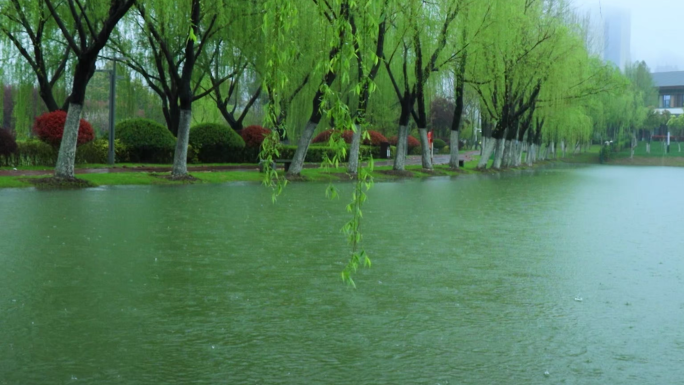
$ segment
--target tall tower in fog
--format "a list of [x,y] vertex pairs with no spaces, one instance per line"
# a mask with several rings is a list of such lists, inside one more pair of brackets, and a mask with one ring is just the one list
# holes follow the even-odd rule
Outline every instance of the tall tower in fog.
[[625,10],[617,8],[609,8],[603,10],[604,43],[603,52],[603,58],[606,62],[610,61],[624,71],[626,66],[631,62],[630,54],[631,34],[631,17],[629,12]]

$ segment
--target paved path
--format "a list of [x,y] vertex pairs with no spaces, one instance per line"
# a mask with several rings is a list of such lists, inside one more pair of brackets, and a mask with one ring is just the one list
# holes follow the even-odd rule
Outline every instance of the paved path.
[[[157,172],[162,173],[171,171],[171,167],[165,166],[144,166],[132,167],[120,166],[122,167],[98,168],[77,168],[74,173],[79,174],[110,173],[133,172]],[[217,171],[252,171],[258,169],[256,165],[252,167],[241,165],[227,165],[225,166],[188,166],[188,172]],[[27,176],[50,175],[53,173],[53,169],[45,170],[18,170],[6,169],[0,171],[0,176]],[[435,165],[449,164],[450,155],[436,155],[433,159]],[[407,156],[406,165],[421,165],[421,156],[416,155]],[[460,154],[459,158],[465,161],[471,160],[474,155],[479,154],[479,151],[468,151]],[[383,160],[374,162],[376,166],[389,166],[393,165],[393,160]],[[316,168],[319,164],[306,164],[305,168]]]

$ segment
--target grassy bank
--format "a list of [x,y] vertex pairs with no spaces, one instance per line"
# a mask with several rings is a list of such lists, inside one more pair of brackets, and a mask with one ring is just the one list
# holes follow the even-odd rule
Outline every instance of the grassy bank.
[[[163,177],[170,173],[152,170],[140,171],[140,167],[150,167],[150,165],[138,164],[123,164],[117,166],[118,172],[97,172],[77,174],[78,178],[88,181],[95,185],[170,185],[188,183],[172,181]],[[425,172],[420,165],[406,166],[408,173],[402,174],[392,173],[392,166],[376,166],[373,175],[375,179],[379,181],[410,177],[421,178],[436,176],[455,176],[474,172],[478,161],[477,157],[473,160],[465,163],[465,167],[459,171],[450,170],[447,165],[437,165],[433,172]],[[198,179],[197,183],[221,183],[242,181],[243,182],[258,182],[262,180],[263,174],[259,173],[255,165],[217,164],[204,164],[200,166],[245,166],[242,170],[200,171],[191,172],[191,175]],[[336,169],[306,168],[302,171],[302,180],[311,181],[342,181],[350,179],[346,172],[346,168],[341,167]],[[47,175],[17,176],[0,176],[0,188],[13,188],[32,187],[31,179],[51,176]],[[40,167],[23,167],[16,171],[52,171],[52,168]],[[76,168],[101,169],[107,165],[94,165],[88,164]],[[170,165],[155,165],[154,168],[162,169]],[[6,167],[2,170],[13,170]]]
[[[94,169],[92,173],[77,174],[77,177],[96,185],[175,185],[187,183],[170,180],[164,177],[170,174],[161,170],[171,165],[155,165],[130,163],[117,165],[118,172],[98,172],[98,169],[104,169],[108,165],[81,165],[76,168]],[[403,178],[424,178],[438,176],[456,177],[461,175],[481,172],[476,167],[480,156],[475,156],[473,160],[466,162],[463,168],[458,171],[450,170],[448,165],[437,165],[432,172],[427,172],[419,165],[406,166],[406,173],[397,173],[392,171],[392,166],[376,166],[372,176],[378,181],[393,180]],[[190,174],[198,179],[195,183],[258,182],[262,180],[263,174],[259,173],[254,164],[245,165],[233,164],[203,164],[198,166],[210,167],[215,166],[244,166],[239,170],[229,170],[195,171]],[[302,172],[301,180],[310,181],[346,181],[351,180],[343,167],[335,169],[305,168]],[[555,162],[590,164],[598,164],[598,158],[599,146],[594,146],[588,152],[575,155],[569,155],[565,158],[553,161],[536,163],[533,167],[543,166]],[[45,175],[35,176],[0,176],[0,188],[15,188],[32,187],[31,179],[48,177],[49,173]],[[42,167],[23,167],[16,171],[52,171],[52,168]],[[146,167],[145,171],[141,171],[140,167]],[[518,169],[527,169],[527,165]],[[12,170],[6,167],[1,170]],[[487,166],[491,166],[491,159]],[[486,172],[492,172],[489,168]]]
[[634,156],[632,159],[630,149],[625,149],[616,153],[611,153],[611,157],[607,164],[618,165],[653,166],[684,167],[684,143],[680,146],[678,143],[672,142],[670,146],[670,150],[668,153],[666,146],[661,142],[652,142],[650,152],[647,152],[646,142],[640,141],[635,149]]

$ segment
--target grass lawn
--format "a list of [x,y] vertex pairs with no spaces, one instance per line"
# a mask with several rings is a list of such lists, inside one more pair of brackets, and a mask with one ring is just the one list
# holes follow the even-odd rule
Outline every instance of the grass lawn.
[[650,153],[646,152],[646,142],[640,141],[635,149],[634,158],[630,158],[630,149],[628,148],[616,153],[611,153],[611,157],[608,164],[621,165],[665,166],[684,167],[684,143],[681,147],[682,149],[681,153],[677,143],[671,142],[669,154],[667,153],[665,147],[662,142],[652,142]]
[[[173,164],[161,164],[139,163],[118,163],[112,168],[135,168],[139,167],[160,168],[171,168]],[[258,166],[253,163],[204,163],[200,164],[188,164],[188,167],[200,166],[204,167],[219,166],[233,166],[256,167]],[[15,169],[23,171],[50,171],[54,170],[54,167],[44,166],[19,166]],[[93,169],[110,168],[110,164],[78,164],[74,166],[77,169]],[[16,167],[1,166],[0,170],[12,170]]]
[[[96,185],[166,185],[183,184],[188,182],[171,181],[165,178],[168,172],[149,173],[149,172],[133,171],[136,166],[168,167],[172,165],[154,165],[129,163],[116,165],[120,167],[126,166],[132,170],[124,172],[98,173],[78,174],[77,177],[88,181]],[[421,165],[410,165],[405,168],[411,174],[399,175],[391,172],[393,166],[375,166],[373,176],[378,181],[405,178],[409,175],[414,178],[422,178],[438,176],[446,176],[455,177],[460,175],[477,173],[476,166],[481,156],[475,155],[473,159],[465,163],[464,167],[458,171],[449,170],[448,165],[436,165],[433,172],[424,172]],[[262,181],[263,174],[259,173],[254,164],[243,165],[250,170],[209,171],[191,172],[192,176],[199,179],[198,183],[255,182]],[[302,172],[303,180],[310,181],[344,181],[349,179],[346,173],[346,166],[335,169],[305,168]],[[0,188],[20,188],[33,186],[26,179],[39,177],[37,176],[0,176]],[[563,161],[578,163],[598,163],[598,156],[599,146],[595,146],[587,153],[567,156]],[[44,170],[53,171],[51,167],[24,167],[19,170]],[[201,164],[195,166],[239,166],[242,164]],[[108,165],[90,165],[79,165],[77,168],[104,168]],[[488,167],[494,162],[490,159],[488,163]],[[528,168],[524,166],[520,168]]]

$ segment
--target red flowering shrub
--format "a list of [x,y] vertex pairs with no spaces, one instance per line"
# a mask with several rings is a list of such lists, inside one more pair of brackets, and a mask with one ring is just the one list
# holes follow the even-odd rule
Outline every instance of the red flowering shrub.
[[[380,133],[372,130],[368,130],[370,137],[370,141],[367,139],[364,140],[362,144],[365,145],[369,145],[378,146],[382,143],[387,143],[388,139]],[[327,143],[335,130],[327,130],[322,132],[313,139],[311,143]],[[352,143],[353,131],[352,130],[344,130],[341,135],[345,142],[348,144]]]
[[252,148],[256,148],[260,147],[265,137],[271,134],[271,130],[262,127],[257,125],[253,125],[246,127],[239,132],[244,141],[246,147]]
[[334,132],[338,131],[330,129],[322,132],[312,139],[312,143],[327,143]]
[[367,138],[363,141],[363,145],[381,146],[379,145],[382,143],[387,143],[389,142],[387,138],[379,132],[372,130],[368,130],[368,132],[370,136],[370,142]]
[[[421,146],[420,141],[412,136],[408,135],[408,153],[412,149],[416,147],[420,147]],[[396,146],[398,140],[397,136],[393,136],[389,138],[389,143],[392,145]]]
[[[35,122],[33,127],[33,131],[38,137],[42,141],[55,147],[59,146],[61,142],[67,115],[65,111],[57,110],[59,111],[49,112],[38,117]],[[81,118],[79,126],[77,144],[80,145],[94,140],[94,132],[92,126],[88,122]]]

